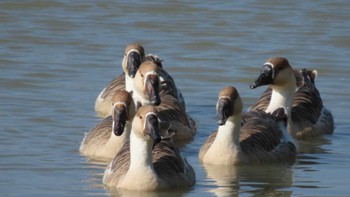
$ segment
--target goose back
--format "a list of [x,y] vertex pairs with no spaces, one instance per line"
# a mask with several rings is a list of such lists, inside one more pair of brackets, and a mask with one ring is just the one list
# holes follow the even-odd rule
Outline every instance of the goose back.
[[[157,175],[163,183],[158,187],[164,187],[160,189],[181,189],[188,188],[189,185],[195,185],[195,173],[193,169],[181,155],[179,149],[172,143],[170,139],[162,139],[161,142],[155,145],[152,151],[152,157],[153,167]],[[129,169],[130,165],[130,141],[127,141],[116,155],[113,160],[109,165],[106,170],[103,182],[109,185],[117,185],[119,181],[121,181]]]
[[250,158],[250,163],[279,162],[289,161],[294,160],[297,152],[295,145],[291,142],[287,141],[283,141],[283,132],[281,129],[280,125],[276,124],[276,118],[264,112],[253,112],[251,113],[245,113],[242,118],[243,126],[241,127],[240,142],[242,152]]
[[176,143],[180,141],[187,141],[185,142],[192,140],[192,139],[196,133],[196,127],[195,122],[192,117],[189,116],[186,112],[179,100],[173,96],[168,94],[164,92],[163,91],[160,95],[161,101],[160,105],[155,107],[157,108],[158,114],[160,120],[163,121],[169,122],[171,124],[171,128],[175,133],[174,137],[173,138]]
[[106,98],[110,97],[109,101],[112,98],[114,93],[119,90],[125,90],[125,73],[122,73],[120,76],[116,77],[109,82],[106,86],[104,90],[101,95],[102,100],[103,99],[107,99]]
[[178,88],[175,83],[175,81],[170,74],[168,74],[162,67],[160,70],[159,68],[159,73],[161,80],[161,91],[165,92],[164,93],[164,94],[168,94],[173,96],[178,99],[178,100],[184,109],[185,111],[186,109],[185,100],[181,92]]
[[[125,132],[122,136],[112,136],[112,123],[113,121],[112,116],[108,116],[101,121],[96,126],[89,130],[89,132],[85,134],[85,136],[80,145],[79,150],[82,155],[92,158],[96,158],[105,160],[110,161],[114,157],[116,153],[122,146],[128,138],[129,133]],[[110,140],[113,138],[112,142]]]

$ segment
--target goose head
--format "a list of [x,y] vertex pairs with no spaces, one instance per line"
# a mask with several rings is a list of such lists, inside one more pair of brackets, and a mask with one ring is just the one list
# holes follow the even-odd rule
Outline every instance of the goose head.
[[318,75],[318,71],[316,70],[309,70],[305,68],[304,68],[301,70],[300,71],[301,74],[304,79],[304,81],[311,82],[313,84],[315,84],[316,79]]
[[125,74],[129,76],[130,78],[134,78],[137,71],[140,65],[145,59],[145,54],[144,49],[140,44],[134,43],[132,44],[127,45],[125,51],[122,63],[122,67]]
[[241,113],[242,111],[242,101],[238,92],[236,88],[231,86],[229,86],[224,88],[219,92],[218,99],[216,106],[217,116],[217,124],[220,125],[224,125],[228,119],[229,119]]
[[113,95],[112,102],[112,118],[113,122],[112,123],[112,127],[113,133],[117,136],[119,136],[123,134],[126,122],[131,120],[134,116],[135,112],[135,106],[131,96],[130,93],[125,90],[119,90]]
[[145,105],[147,106],[143,106],[138,109],[132,122],[132,132],[137,136],[142,139],[146,141],[153,141],[154,144],[159,143],[161,140],[160,129],[158,117],[156,109],[153,106],[149,105]]
[[275,57],[268,59],[264,65],[262,66],[260,75],[259,76],[250,86],[251,90],[257,87],[265,85],[277,86],[283,86],[286,84],[292,82],[295,77],[294,72],[287,59],[282,57]]
[[138,70],[134,79],[134,89],[137,94],[141,97],[143,97],[142,99],[147,101],[149,104],[153,105],[158,106],[161,102],[159,94],[161,85],[159,76],[158,71],[158,66],[154,63],[150,61],[144,61],[140,66]]
[[145,57],[147,58],[145,59],[153,62],[160,68],[163,68],[162,64],[163,60],[162,59],[161,60],[159,56],[152,54],[147,54]]

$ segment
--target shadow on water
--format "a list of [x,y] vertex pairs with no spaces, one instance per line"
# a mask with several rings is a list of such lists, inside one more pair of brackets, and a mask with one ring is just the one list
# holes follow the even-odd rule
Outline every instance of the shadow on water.
[[299,147],[299,153],[304,154],[326,154],[328,153],[327,149],[324,148],[324,145],[329,145],[332,143],[331,140],[330,140],[325,137],[322,136],[320,137],[304,140],[300,140],[298,141]]
[[[216,187],[209,189],[209,192],[213,193],[217,196],[238,196],[243,193],[251,195],[265,195],[267,194],[272,195],[283,194],[283,196],[290,196],[291,191],[286,189],[291,187],[293,183],[293,172],[291,168],[292,164],[267,164],[265,165],[258,165],[236,166],[226,166],[204,165],[203,166],[207,174],[207,180],[210,185],[215,185]],[[213,184],[211,180],[215,182]]]

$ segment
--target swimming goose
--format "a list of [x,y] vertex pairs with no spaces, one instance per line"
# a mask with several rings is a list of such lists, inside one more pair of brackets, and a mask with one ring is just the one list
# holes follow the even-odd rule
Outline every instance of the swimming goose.
[[334,120],[331,112],[323,106],[323,103],[319,93],[314,83],[318,72],[311,72],[304,69],[297,74],[292,68],[286,58],[279,57],[275,57],[267,60],[262,68],[260,76],[256,80],[251,86],[252,89],[263,85],[267,85],[271,88],[270,93],[266,90],[252,110],[263,110],[267,112],[271,112],[278,108],[283,107],[287,109],[288,123],[288,129],[292,136],[298,139],[303,139],[311,137],[318,136],[325,134],[332,134],[334,129]]
[[129,141],[130,129],[130,122],[134,116],[135,112],[135,108],[134,103],[130,94],[125,90],[117,90],[112,99],[112,103],[110,109],[112,111],[112,115],[105,118],[87,133],[82,141],[79,149],[81,154],[88,157],[97,158],[107,160],[111,160],[121,148],[128,139]]
[[196,127],[195,122],[186,112],[181,103],[173,94],[169,94],[168,90],[162,90],[159,81],[161,69],[154,63],[149,61],[145,61],[147,62],[143,62],[138,70],[134,79],[134,86],[133,97],[138,107],[143,106],[148,104],[155,105],[159,113],[159,117],[161,121],[166,121],[171,123],[171,128],[175,133],[174,137],[174,141],[177,143],[181,141],[188,142],[193,138],[196,132]]
[[271,115],[264,112],[253,112],[244,114],[242,120],[242,102],[239,94],[236,88],[230,86],[222,89],[219,94],[216,107],[217,113],[217,122],[219,126],[217,131],[213,132],[207,139],[202,146],[199,153],[199,159],[203,164],[222,165],[251,164],[256,164],[271,162],[280,162],[289,161],[295,158],[296,152],[296,146],[286,130],[286,119],[284,110],[281,108],[277,110]]
[[143,46],[137,43],[133,43],[126,46],[124,56],[122,61],[122,65],[123,73],[115,78],[109,82],[106,86],[100,93],[96,99],[95,104],[95,110],[98,114],[102,116],[106,116],[110,115],[111,100],[115,91],[119,90],[123,90],[132,91],[133,89],[133,82],[132,82],[138,68],[142,62],[146,60],[146,58]]
[[[293,70],[294,72],[296,83],[296,91],[299,96],[304,94],[300,90],[304,89],[300,87],[306,86],[309,86],[316,91],[318,91],[316,87],[315,86],[315,81],[319,72],[316,70],[308,70],[304,68],[305,69],[299,70]],[[250,107],[250,111],[265,110],[266,110],[270,102],[272,91],[271,87],[267,87],[265,91],[263,92],[261,96],[256,102],[253,106]]]
[[192,187],[195,183],[195,173],[193,169],[181,155],[178,148],[174,145],[170,139],[161,139],[160,132],[161,128],[160,128],[156,109],[152,106],[148,105],[139,108],[132,122],[132,126],[129,143],[125,144],[112,161],[104,172],[103,183],[109,187],[113,188],[133,190],[151,191],[160,190],[165,190],[184,189]]

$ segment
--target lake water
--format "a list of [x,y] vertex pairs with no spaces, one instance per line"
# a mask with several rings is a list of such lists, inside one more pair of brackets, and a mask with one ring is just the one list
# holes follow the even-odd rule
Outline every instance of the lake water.
[[[78,149],[84,134],[100,120],[94,112],[94,102],[97,95],[110,79],[121,73],[120,65],[125,46],[132,42],[142,43],[148,53],[158,54],[164,61],[163,65],[173,77],[185,97],[188,112],[197,122],[198,132],[193,142],[182,149],[182,153],[196,170],[197,183],[190,191],[170,193],[174,196],[256,196],[264,195],[279,196],[350,196],[349,182],[350,164],[349,84],[350,66],[350,7],[348,1],[282,1],[272,0],[264,1],[250,0],[237,2],[229,1],[153,1],[148,3],[138,0],[122,2],[106,1],[71,1],[65,0],[29,1],[0,1],[0,196],[122,196],[123,192],[106,190],[100,182],[106,164],[96,161],[90,161],[80,155]],[[265,88],[250,90],[249,85],[255,78],[265,60],[272,56],[285,56],[295,68],[309,67],[320,71],[316,82],[325,104],[333,113],[336,125],[335,134],[310,141],[300,141],[301,151],[295,163],[288,165],[249,166],[207,171],[198,162],[197,156],[200,146],[209,134],[217,128],[215,120],[215,106],[218,90],[227,85],[234,85],[239,89],[246,110],[257,98]],[[152,196],[170,195],[168,193],[146,193]],[[125,195],[147,195],[144,193],[130,192]]]

